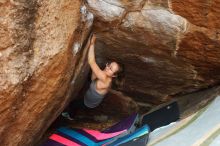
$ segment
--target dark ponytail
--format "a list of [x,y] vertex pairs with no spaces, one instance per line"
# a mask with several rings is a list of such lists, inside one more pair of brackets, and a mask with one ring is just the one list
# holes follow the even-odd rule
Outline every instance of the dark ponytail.
[[124,65],[117,61],[113,61],[116,62],[118,64],[119,68],[119,69],[115,74],[116,77],[113,78],[113,88],[119,88],[123,87],[125,74],[124,75],[125,70],[124,69]]

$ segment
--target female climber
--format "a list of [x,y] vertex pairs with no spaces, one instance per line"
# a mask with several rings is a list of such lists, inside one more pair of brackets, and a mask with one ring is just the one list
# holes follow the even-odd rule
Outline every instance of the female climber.
[[76,110],[79,109],[88,109],[97,107],[102,101],[105,96],[108,92],[111,87],[113,78],[117,76],[122,70],[120,66],[117,62],[112,62],[109,64],[107,63],[104,69],[105,70],[101,70],[99,66],[97,64],[95,58],[94,48],[96,39],[96,37],[97,36],[93,35],[90,44],[88,54],[88,62],[90,66],[92,71],[91,80],[92,80],[89,88],[86,92],[84,98],[79,99],[71,102],[69,107],[67,111],[62,113],[62,116],[72,121]]

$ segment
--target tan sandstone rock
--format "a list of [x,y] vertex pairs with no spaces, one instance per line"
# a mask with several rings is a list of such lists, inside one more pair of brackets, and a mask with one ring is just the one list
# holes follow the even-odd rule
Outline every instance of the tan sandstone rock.
[[[116,60],[124,65],[124,76],[120,83],[116,84],[115,89],[123,92],[133,99],[118,93],[110,94],[106,101],[106,106],[114,104],[117,109],[124,103],[122,111],[126,113],[138,110],[134,99],[140,103],[150,103],[156,105],[167,101],[174,96],[189,93],[220,84],[220,50],[219,11],[220,3],[216,0],[211,1],[187,0],[183,1],[173,0],[85,0],[86,8],[81,0],[68,0],[64,1],[52,0],[22,0],[14,1],[0,0],[0,98],[0,145],[15,146],[33,145],[61,112],[71,99],[76,97],[84,84],[89,71],[86,55],[88,47],[86,43],[93,23],[93,16],[87,9],[95,15],[93,31],[97,33],[96,51],[97,59],[101,65],[107,60]],[[125,109],[132,106],[129,111]]]
[[[102,58],[99,60],[113,59],[122,63],[125,67],[125,76],[122,84],[117,89],[127,93],[128,95],[136,97],[137,100],[143,100],[154,104],[158,104],[169,100],[172,95],[188,93],[210,87],[214,86],[220,82],[220,64],[219,60],[220,50],[219,45],[220,41],[219,36],[219,15],[218,15],[220,4],[217,0],[211,1],[199,1],[155,0],[141,1],[139,7],[137,3],[130,3],[130,1],[116,0],[111,2],[111,7],[114,7],[114,12],[101,8],[96,5],[97,1],[103,5],[109,5],[110,2],[103,0],[87,0],[89,9],[94,13],[96,21],[94,27],[98,37],[97,48],[97,57]],[[91,1],[96,2],[91,5]],[[128,4],[131,9],[127,8]],[[114,14],[118,14],[110,18]]]
[[47,0],[31,0],[27,1],[0,1],[0,63],[0,115],[1,119],[0,124],[0,145],[15,146],[33,145],[42,135],[55,118],[58,116],[70,99],[70,95],[71,91],[76,92],[81,88],[85,79],[80,77],[82,75],[86,76],[88,72],[88,66],[84,63],[86,56],[85,41],[88,37],[93,20],[93,15],[88,12],[80,0],[55,1],[53,0],[45,1]]

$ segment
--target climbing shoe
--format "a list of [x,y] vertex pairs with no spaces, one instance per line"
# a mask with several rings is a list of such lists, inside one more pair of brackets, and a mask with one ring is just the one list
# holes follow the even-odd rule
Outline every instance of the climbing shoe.
[[74,120],[70,115],[68,112],[64,112],[60,115],[63,115],[61,116],[67,119],[72,121],[73,120]]

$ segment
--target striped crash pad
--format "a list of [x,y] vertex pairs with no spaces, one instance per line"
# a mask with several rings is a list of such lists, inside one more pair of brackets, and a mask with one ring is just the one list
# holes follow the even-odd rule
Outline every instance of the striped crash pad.
[[148,145],[146,146],[177,146],[175,145],[182,146],[220,146],[220,96],[218,96],[208,105],[207,106],[196,113],[187,118],[177,122],[169,124],[168,126],[163,126],[165,127],[158,128],[150,133],[149,138]]
[[134,114],[120,122],[105,130],[101,132],[99,131],[87,129],[75,129],[62,127],[58,129],[56,133],[52,134],[49,138],[43,145],[44,146],[79,146],[90,145],[88,146],[115,145],[124,145],[122,144],[130,145],[134,145],[134,143],[138,143],[144,146],[146,145],[148,137],[149,131],[150,131],[148,126],[146,125],[142,126],[141,128],[137,129],[136,125],[139,119],[139,118],[138,114]]

